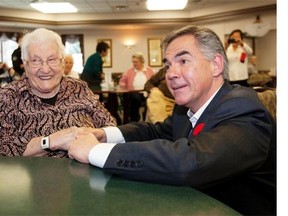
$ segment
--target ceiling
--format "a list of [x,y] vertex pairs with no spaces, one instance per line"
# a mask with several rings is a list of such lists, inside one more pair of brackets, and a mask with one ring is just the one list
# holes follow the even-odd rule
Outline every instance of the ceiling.
[[[103,13],[109,13],[146,12],[146,0],[46,0],[46,2],[69,2],[75,6],[78,10],[78,14]],[[183,11],[191,11],[206,8],[211,8],[217,6],[229,5],[231,6],[235,5],[235,7],[239,6],[239,1],[241,4],[252,5],[256,3],[259,5],[276,4],[276,0],[223,0],[189,0],[187,6]],[[30,2],[45,1],[43,0],[0,0],[0,8],[17,9],[25,10],[30,11],[35,11],[29,4]],[[164,2],[166,0],[161,0]]]
[[[198,24],[202,21],[210,21],[224,19],[237,19],[237,16],[242,16],[248,14],[256,14],[266,10],[276,10],[276,0],[188,0],[188,5],[183,11],[147,11],[146,6],[146,0],[46,0],[46,2],[70,2],[78,9],[78,13],[72,14],[43,14],[30,7],[29,2],[42,1],[45,0],[0,0],[0,27],[18,27],[32,28],[40,26],[47,27],[54,29],[61,28],[61,29],[82,28],[111,28],[111,26],[122,29],[151,28],[163,28],[169,25],[193,23]],[[166,0],[158,0],[165,2]]]

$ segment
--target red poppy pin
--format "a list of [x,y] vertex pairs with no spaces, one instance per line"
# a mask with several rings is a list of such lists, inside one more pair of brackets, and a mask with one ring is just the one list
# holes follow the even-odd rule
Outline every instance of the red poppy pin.
[[204,123],[200,123],[196,125],[193,131],[193,136],[196,137],[203,129],[205,125]]

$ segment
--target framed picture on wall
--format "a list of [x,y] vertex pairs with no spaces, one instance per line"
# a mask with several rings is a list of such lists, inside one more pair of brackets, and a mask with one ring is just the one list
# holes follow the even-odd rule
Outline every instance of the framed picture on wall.
[[110,48],[109,47],[108,52],[107,56],[106,56],[102,58],[104,63],[103,64],[103,68],[111,68],[112,66],[112,39],[98,39],[97,42],[97,44],[102,41],[108,44]]
[[161,38],[148,38],[148,62],[149,66],[154,67],[161,67],[162,65],[162,51],[160,46],[161,44]]

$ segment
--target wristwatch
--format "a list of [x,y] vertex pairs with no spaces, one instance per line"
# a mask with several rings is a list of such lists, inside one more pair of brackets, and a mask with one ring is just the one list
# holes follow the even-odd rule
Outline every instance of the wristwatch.
[[44,150],[49,150],[50,146],[50,143],[49,136],[44,136],[46,137],[41,138],[41,148]]

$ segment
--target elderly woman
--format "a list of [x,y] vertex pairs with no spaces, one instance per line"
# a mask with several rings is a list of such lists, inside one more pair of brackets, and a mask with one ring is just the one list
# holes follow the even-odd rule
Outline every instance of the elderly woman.
[[89,132],[93,132],[94,128],[109,126],[115,126],[115,120],[99,101],[97,95],[94,95],[85,82],[74,78],[63,76],[65,64],[64,62],[65,48],[61,41],[60,36],[54,32],[43,28],[41,28],[25,35],[22,42],[22,57],[25,69],[25,73],[20,80],[9,84],[0,89],[0,155],[11,156],[38,156],[61,157],[67,157],[67,150],[70,142],[76,139],[79,135]]
[[[150,77],[154,75],[154,73],[153,69],[148,66],[145,66],[145,60],[143,54],[139,52],[138,52],[132,55],[132,62],[133,66],[130,68],[124,73],[119,81],[119,85],[126,88],[131,89],[144,89],[144,86],[147,81]],[[137,122],[141,119],[140,118],[139,110],[141,106],[142,102],[146,102],[146,99],[142,93],[138,93],[137,92],[129,94],[130,98],[130,121]]]
[[75,71],[72,69],[74,65],[74,60],[72,55],[70,54],[66,54],[64,58],[65,66],[64,72],[64,76],[74,77],[75,78],[79,78],[79,75],[77,71]]

